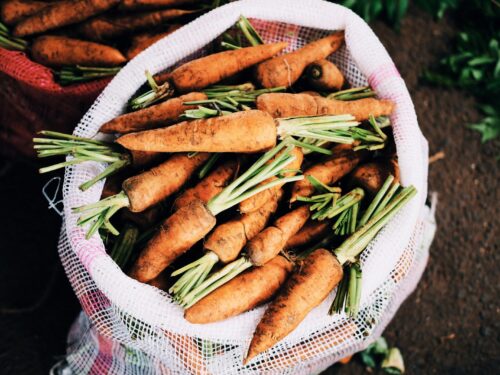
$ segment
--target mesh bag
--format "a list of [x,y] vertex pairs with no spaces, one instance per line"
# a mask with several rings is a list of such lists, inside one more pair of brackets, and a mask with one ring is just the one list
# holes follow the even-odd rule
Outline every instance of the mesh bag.
[[424,269],[434,231],[433,215],[424,203],[427,192],[427,143],[420,131],[410,96],[390,57],[366,23],[346,8],[322,1],[243,0],[219,8],[203,16],[147,49],[121,70],[98,98],[76,128],[75,135],[94,136],[101,124],[120,114],[125,108],[127,101],[144,82],[144,70],[149,69],[153,74],[162,71],[189,57],[202,54],[214,39],[235,23],[241,14],[249,17],[266,42],[285,40],[290,42],[289,49],[294,49],[336,30],[345,30],[346,45],[332,56],[352,86],[370,84],[380,97],[389,98],[396,103],[396,110],[391,118],[403,185],[414,184],[419,194],[383,229],[362,254],[363,282],[360,313],[356,319],[341,315],[329,316],[327,311],[334,297],[334,292],[318,307],[286,338],[244,368],[242,361],[255,327],[266,308],[261,307],[222,322],[204,325],[193,325],[184,320],[182,310],[167,293],[136,281],[124,274],[107,254],[99,235],[85,241],[85,229],[76,225],[77,216],[71,212],[71,208],[99,200],[103,182],[83,193],[78,189],[79,185],[103,170],[104,164],[87,163],[67,168],[63,190],[65,216],[59,248],[63,265],[84,310],[69,334],[68,367],[76,373],[111,374],[186,373],[228,374],[257,372],[283,374],[319,372],[341,358],[362,349],[379,336],[402,302],[415,287]]
[[91,82],[62,87],[54,81],[53,75],[50,69],[32,61],[24,53],[0,48],[0,154],[15,157],[21,155],[27,157],[34,157],[32,139],[37,132],[44,129],[65,132],[73,131],[74,126],[110,80],[104,79]]

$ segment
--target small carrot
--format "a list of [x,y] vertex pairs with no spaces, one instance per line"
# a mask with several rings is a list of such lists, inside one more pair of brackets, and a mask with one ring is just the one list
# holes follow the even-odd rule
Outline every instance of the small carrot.
[[120,9],[127,10],[152,10],[156,9],[176,7],[188,4],[196,3],[198,0],[123,0],[120,5]]
[[[268,201],[275,198],[276,193],[282,188],[278,185],[271,189],[265,190],[241,202],[239,206],[239,211],[244,214],[253,212],[257,210],[261,207]],[[289,172],[284,175],[288,176],[293,176],[297,170],[300,170],[303,160],[303,154],[300,148],[296,148],[292,151],[295,157],[295,160],[289,167],[290,172]],[[262,182],[267,183],[272,181],[275,177],[267,181]]]
[[68,0],[54,3],[31,16],[25,18],[16,25],[13,32],[15,36],[24,36],[37,34],[64,26],[80,22],[105,11],[118,4],[120,0]]
[[[332,155],[328,157],[323,161],[313,165],[303,172],[305,176],[312,176],[325,185],[331,185],[346,175],[358,165],[365,155],[364,151],[359,151],[357,152],[353,150],[354,145],[342,145],[344,144],[335,146],[332,150]],[[290,199],[291,202],[296,201],[298,196],[307,197],[311,196],[314,192],[314,187],[310,181],[307,178],[294,184],[292,188],[292,195]]]
[[331,225],[331,222],[327,220],[320,221],[314,220],[309,220],[297,233],[290,237],[286,243],[285,249],[294,249],[310,244],[314,241],[316,241],[327,233]]
[[170,78],[175,87],[181,92],[187,92],[200,90],[208,86],[216,83],[256,64],[272,57],[284,49],[288,44],[284,42],[279,43],[268,44],[249,47],[212,54],[186,63],[177,68],[170,74]]
[[222,164],[195,186],[183,192],[174,202],[173,209],[176,210],[188,204],[193,200],[199,200],[206,203],[212,198],[221,192],[228,183],[234,176],[238,167],[237,161],[233,159],[234,160],[229,160]]
[[10,25],[17,23],[27,16],[30,16],[36,13],[50,5],[49,3],[40,1],[30,0],[6,0],[1,4],[0,9],[0,18],[5,24]]
[[358,186],[373,195],[380,189],[389,175],[394,175],[394,183],[399,183],[399,169],[397,161],[394,159],[389,160],[382,160],[366,163],[359,166],[353,170],[349,177],[350,184],[353,186]]
[[141,13],[135,13],[132,15],[121,15],[111,16],[103,15],[86,21],[79,26],[80,33],[88,39],[100,41],[120,37],[138,30],[142,30],[160,26],[173,19],[198,12],[197,10],[168,9]]
[[248,242],[246,248],[249,258],[254,265],[259,266],[263,265],[279,254],[284,248],[289,239],[300,230],[310,216],[309,206],[304,205],[289,212],[277,219],[272,225],[267,227]]
[[117,133],[124,134],[167,126],[177,121],[180,115],[187,109],[192,109],[198,107],[195,105],[186,105],[183,103],[191,101],[202,100],[208,98],[202,93],[195,92],[170,99],[160,103],[137,111],[124,114],[113,119],[103,124],[99,130],[104,133]]
[[203,324],[217,322],[235,316],[252,309],[266,302],[272,298],[285,281],[292,268],[292,263],[282,256],[278,256],[261,267],[255,267],[239,275],[224,285],[212,292],[192,306],[185,310],[184,316],[189,322],[197,324]]
[[371,98],[366,98],[348,101],[331,99],[303,94],[273,93],[267,93],[257,97],[257,109],[264,111],[270,114],[275,118],[302,116],[331,115],[348,114],[353,115],[357,121],[361,121],[369,119],[372,114],[375,117],[390,115],[394,109],[394,103],[389,100],[382,100]]
[[315,89],[325,91],[339,90],[344,84],[345,80],[343,75],[336,65],[325,59],[320,59],[307,66],[305,74],[307,82]]
[[178,24],[170,26],[165,32],[159,33],[154,33],[148,32],[133,36],[131,39],[131,44],[126,54],[127,58],[131,60],[141,52],[156,42],[165,37],[169,35],[182,26],[183,25]]
[[260,152],[272,148],[276,143],[276,126],[273,119],[266,113],[255,110],[251,110],[222,116],[179,123],[166,128],[150,130],[125,135],[117,139],[118,143],[127,149],[136,150],[162,152],[180,152],[184,151],[191,152],[195,151],[206,152],[238,152],[247,153]]
[[247,363],[260,353],[272,347],[295,329],[311,310],[324,301],[329,294],[341,280],[343,275],[342,267],[334,255],[326,249],[318,249],[311,253],[285,283],[280,293],[270,304],[261,320],[257,326],[246,357],[243,363]]
[[312,42],[297,50],[271,59],[261,63],[257,66],[256,73],[256,80],[265,88],[269,88],[281,86],[291,87],[300,77],[307,66],[315,61],[325,58],[337,50],[341,45],[344,39],[344,32],[337,32],[329,36]]
[[100,67],[117,66],[125,62],[126,58],[117,49],[101,44],[60,36],[42,36],[35,39],[31,47],[31,54],[34,60],[43,65],[51,67],[58,67],[72,65],[79,65]]

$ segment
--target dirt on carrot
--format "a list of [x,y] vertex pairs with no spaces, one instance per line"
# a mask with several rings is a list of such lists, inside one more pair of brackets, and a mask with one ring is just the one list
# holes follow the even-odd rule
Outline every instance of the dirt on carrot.
[[380,189],[389,175],[394,176],[394,183],[399,183],[399,167],[397,162],[394,158],[389,160],[379,160],[363,164],[354,169],[349,178],[349,184],[352,186],[360,187],[372,195],[375,195]]
[[315,89],[323,91],[328,91],[339,90],[344,84],[345,80],[343,75],[336,65],[325,59],[320,59],[307,66],[305,74],[308,84]]
[[148,32],[133,36],[132,36],[131,40],[131,44],[129,48],[126,53],[127,59],[131,60],[141,52],[156,42],[160,40],[174,32],[175,30],[179,29],[182,25],[178,24],[170,25],[166,32],[158,33],[154,33]]
[[319,241],[329,230],[332,223],[328,220],[319,221],[317,220],[308,220],[304,226],[295,234],[289,238],[285,246],[285,249],[294,249],[299,248],[312,243],[314,241]]
[[0,18],[5,24],[10,25],[17,23],[26,17],[34,14],[45,8],[50,5],[49,3],[40,1],[28,0],[5,0],[0,6]]

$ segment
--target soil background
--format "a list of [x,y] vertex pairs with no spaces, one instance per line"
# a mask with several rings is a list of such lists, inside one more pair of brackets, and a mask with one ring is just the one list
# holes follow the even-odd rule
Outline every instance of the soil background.
[[[500,374],[500,316],[499,296],[500,274],[497,267],[500,262],[499,235],[498,231],[500,194],[499,183],[498,142],[482,145],[478,134],[464,126],[479,119],[474,99],[459,91],[425,86],[419,80],[422,70],[435,63],[449,50],[455,30],[453,20],[434,21],[430,15],[411,7],[399,33],[380,22],[373,23],[374,29],[393,58],[411,93],[422,130],[430,143],[430,156],[442,151],[446,157],[430,165],[429,190],[438,192],[437,220],[438,228],[427,269],[416,290],[401,307],[384,334],[390,345],[397,345],[403,353],[408,374]],[[64,355],[66,334],[80,307],[72,292],[59,261],[56,248],[61,218],[49,210],[40,190],[50,177],[37,175],[37,164],[11,160],[0,159],[0,374],[47,374],[51,366]],[[358,360],[354,360],[346,366],[334,365],[324,374],[362,374],[366,371]]]

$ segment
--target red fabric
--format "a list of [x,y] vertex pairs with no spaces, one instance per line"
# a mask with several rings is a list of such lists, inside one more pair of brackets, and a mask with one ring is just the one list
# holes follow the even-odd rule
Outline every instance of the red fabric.
[[45,129],[66,132],[72,132],[80,119],[110,80],[109,78],[62,87],[55,82],[51,70],[30,60],[24,52],[10,51],[0,48],[0,154],[11,158],[34,157],[32,139],[38,131]]

